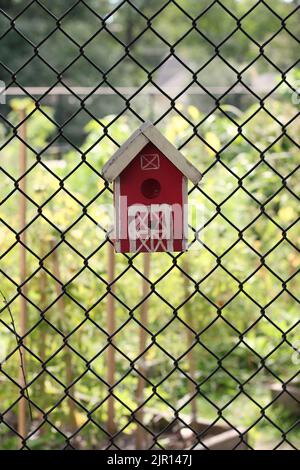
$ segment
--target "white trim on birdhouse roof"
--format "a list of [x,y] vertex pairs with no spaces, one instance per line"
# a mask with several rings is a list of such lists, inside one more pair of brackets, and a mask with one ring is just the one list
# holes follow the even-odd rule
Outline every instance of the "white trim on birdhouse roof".
[[159,132],[153,124],[149,122],[145,122],[142,126],[133,133],[129,138],[115,153],[104,166],[102,173],[105,179],[110,182],[116,179],[120,174],[137,155],[146,145],[150,142],[158,148],[181,172],[195,184],[199,182],[202,176],[200,172]]

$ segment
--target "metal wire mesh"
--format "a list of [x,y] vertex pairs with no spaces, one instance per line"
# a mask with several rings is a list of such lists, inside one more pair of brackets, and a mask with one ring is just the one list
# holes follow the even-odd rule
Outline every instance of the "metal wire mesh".
[[[283,18],[272,7],[272,2],[258,1],[239,18],[225,1],[212,1],[196,15],[186,10],[183,2],[172,0],[162,2],[151,16],[147,16],[137,2],[126,0],[110,6],[110,11],[103,16],[93,2],[79,0],[57,15],[41,1],[33,0],[20,7],[15,17],[10,17],[4,6],[0,13],[8,24],[0,34],[1,43],[10,34],[22,39],[31,52],[22,65],[13,70],[1,61],[1,67],[10,78],[4,89],[17,88],[35,104],[28,112],[20,111],[15,123],[2,113],[1,119],[10,132],[2,140],[1,149],[4,153],[12,142],[17,142],[34,156],[23,173],[9,171],[1,165],[1,178],[9,181],[11,189],[1,196],[1,208],[17,196],[32,210],[21,226],[13,223],[7,212],[0,213],[3,230],[10,242],[0,251],[3,299],[0,322],[9,344],[9,351],[1,363],[1,381],[7,388],[8,401],[0,405],[2,433],[16,439],[12,444],[19,448],[33,448],[36,437],[42,437],[45,428],[53,438],[53,448],[81,448],[88,432],[95,436],[89,447],[114,449],[135,447],[131,437],[138,427],[142,433],[142,446],[149,448],[172,448],[165,436],[172,435],[178,448],[211,448],[206,439],[217,425],[225,425],[225,431],[233,431],[234,438],[230,448],[257,448],[248,435],[262,422],[275,429],[277,438],[272,447],[299,448],[299,441],[289,438],[300,422],[298,418],[285,427],[273,417],[273,406],[282,396],[291,398],[299,407],[299,398],[290,386],[298,373],[295,367],[288,376],[279,374],[276,364],[284,354],[293,355],[297,350],[294,340],[299,321],[296,317],[285,323],[277,321],[270,312],[273,304],[286,296],[293,305],[299,305],[296,289],[297,267],[287,275],[276,264],[268,262],[269,256],[285,243],[295,256],[300,252],[296,234],[298,216],[284,227],[270,209],[270,205],[282,191],[300,203],[294,188],[294,179],[300,165],[279,169],[268,157],[268,152],[284,138],[297,152],[300,144],[290,130],[299,113],[282,120],[280,110],[267,105],[282,85],[296,93],[295,87],[287,78],[296,63],[283,70],[274,61],[268,48],[283,31],[299,44],[299,39],[289,28],[288,20],[298,15],[300,6],[294,5]],[[232,241],[221,252],[205,237],[200,252],[208,253],[214,262],[201,277],[184,259],[185,254],[164,254],[156,278],[147,274],[140,255],[118,255],[116,270],[108,274],[95,265],[95,259],[103,259],[106,266],[109,262],[108,239],[87,247],[83,239],[69,238],[69,232],[87,222],[90,233],[103,226],[101,217],[92,210],[104,195],[111,199],[112,188],[105,182],[91,198],[82,198],[70,188],[69,183],[75,174],[88,174],[103,182],[100,168],[89,155],[108,141],[115,148],[124,142],[115,137],[114,126],[127,113],[136,123],[143,122],[144,116],[135,105],[135,99],[143,94],[147,86],[169,103],[154,119],[157,126],[174,113],[186,123],[186,135],[177,146],[183,151],[193,145],[205,145],[211,153],[211,161],[203,170],[204,184],[190,189],[190,197],[196,194],[211,204],[213,209],[200,231],[212,226],[217,216],[220,227],[230,227]],[[90,42],[103,32],[119,44],[122,54],[107,70],[102,70],[86,51]],[[52,18],[54,26],[37,43],[29,39],[18,26],[18,21],[33,5]],[[99,82],[84,96],[76,93],[64,76],[82,58],[99,72]],[[79,42],[64,26],[64,21],[80,4],[99,23],[95,33],[84,42]],[[211,46],[212,54],[196,71],[192,69],[176,49],[192,32]],[[72,61],[57,68],[39,51],[57,31],[67,38],[76,51]],[[190,76],[190,81],[172,95],[157,83],[154,75],[171,58],[176,60]],[[259,8],[277,18],[280,27],[262,45],[244,26],[246,19]],[[98,138],[84,149],[68,136],[64,129],[83,111],[97,124]],[[276,84],[260,95],[244,78],[248,70],[260,59],[266,61],[280,77]],[[30,92],[19,77],[38,58],[55,78],[38,97]],[[179,10],[189,26],[184,34],[174,42],[156,28],[155,21],[170,6]],[[59,124],[42,104],[58,85],[74,98],[75,110]],[[147,68],[134,52],[135,44],[149,31],[169,52],[151,68]],[[216,58],[229,68],[236,80],[217,94],[201,80],[201,72],[209,67]],[[79,156],[71,171],[63,175],[55,171],[44,157],[60,139]],[[104,123],[91,109],[89,100],[105,86],[121,103],[119,113]],[[223,52],[227,42],[237,33],[253,46],[253,58],[246,67],[239,70]],[[199,25],[199,21],[211,13],[215,7],[221,8],[223,16],[232,18],[234,26],[221,41],[214,40]],[[178,104],[191,87],[199,90],[214,103],[210,110],[195,122]],[[124,42],[111,26],[113,17],[123,8],[128,8],[144,22],[138,33]],[[41,148],[35,148],[29,135],[24,134],[24,127],[37,112],[55,128],[54,137]],[[120,73],[123,63],[132,63],[143,72],[145,79],[129,96],[110,78],[115,69]],[[251,96],[256,107],[241,123],[223,103],[238,86]],[[219,148],[201,131],[217,112],[234,130],[230,139]],[[226,153],[237,139],[243,139],[246,151],[256,151],[257,161],[242,173],[236,171],[235,163],[226,159]],[[236,197],[248,197],[258,207],[255,217],[242,225],[223,208]],[[268,248],[262,251],[248,240],[249,229],[262,217],[277,230]],[[233,183],[226,196],[218,200],[206,190],[205,179],[215,172],[217,167],[231,176]],[[260,145],[259,136],[248,135],[247,125],[263,111],[267,122],[277,123],[277,136],[270,135],[268,146]],[[263,200],[247,185],[248,177],[256,178],[258,168],[277,176],[279,182]],[[50,196],[40,197],[42,190],[33,192],[25,179],[41,168],[46,176],[57,184]],[[274,346],[261,348],[249,339],[261,323],[268,325],[279,339]],[[262,268],[274,285],[280,285],[275,294],[266,283],[265,301],[247,288]],[[234,281],[235,289],[221,300],[204,287],[222,273],[228,279],[224,284]],[[262,401],[254,389],[260,373],[280,385],[279,393]],[[233,403],[255,408],[260,414],[241,425],[226,413]],[[251,271],[238,274],[226,264],[229,258],[235,265],[244,246],[257,263]],[[175,303],[161,286],[175,274],[183,278],[181,302]],[[246,304],[259,313],[240,326],[227,313],[233,302],[239,302],[238,308],[247,312]],[[55,209],[57,196],[68,199],[77,211],[66,226],[59,220],[59,207]],[[198,314],[204,316],[211,312],[208,323],[194,324],[185,315],[199,297],[206,307]],[[156,326],[143,322],[140,310],[155,298],[160,319]],[[86,273],[95,280],[97,291],[90,294],[90,301],[83,303],[77,293]],[[144,283],[144,293],[130,303],[122,293],[129,272],[136,287]],[[211,408],[211,418],[200,425],[190,419],[193,402],[200,402],[199,416],[204,403]],[[14,272],[17,252],[21,247],[33,264],[24,277]],[[122,310],[124,316],[108,327],[103,313],[108,302],[115,302]],[[202,355],[213,361],[213,367],[204,374],[192,375],[186,363],[193,351],[196,371],[200,367]],[[171,331],[173,335],[188,336],[188,342],[175,357],[165,341]],[[208,385],[218,381],[219,374],[232,383],[219,400]],[[151,375],[149,363],[144,358],[146,353],[167,364],[154,379]],[[105,371],[109,351],[117,356],[117,370],[110,384]],[[236,353],[242,349],[252,365],[248,373],[241,374],[242,363],[236,366]],[[215,344],[224,340],[217,337],[220,322],[233,339],[216,352]],[[140,377],[148,391],[139,404],[134,402],[135,388]],[[173,387],[172,375],[186,385],[181,400],[176,397],[176,390],[166,391],[166,387]],[[65,268],[71,258],[76,257],[78,264],[72,276],[66,277]],[[22,330],[20,301],[30,312],[30,319]],[[132,355],[131,342],[142,333],[142,350]],[[151,400],[163,411],[158,424],[154,422]],[[89,341],[95,343],[95,352],[88,357],[82,344]],[[67,303],[74,319],[66,326],[63,318]],[[48,352],[35,346],[47,337],[43,329],[47,329]],[[46,394],[44,381],[48,381],[47,388],[59,388],[61,394]],[[88,377],[91,382],[84,394],[79,387]],[[113,402],[115,407],[111,423],[106,410]],[[195,251],[192,262],[202,262],[201,256]],[[20,423],[21,406],[28,425]],[[208,331],[214,331],[216,338],[205,339]],[[182,440],[182,427],[189,436],[189,441]],[[89,390],[100,389],[96,396],[89,396]],[[30,295],[34,286],[39,295]],[[238,400],[246,398],[248,406]],[[41,237],[39,248],[34,244]]]

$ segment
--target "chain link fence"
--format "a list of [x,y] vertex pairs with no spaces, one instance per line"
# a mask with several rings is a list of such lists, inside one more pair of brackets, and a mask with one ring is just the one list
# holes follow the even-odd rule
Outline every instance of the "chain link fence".
[[[2,306],[0,316],[1,363],[0,448],[37,449],[41,448],[108,449],[300,449],[299,419],[299,267],[299,127],[295,76],[298,62],[293,57],[284,65],[274,54],[279,41],[292,40],[296,51],[299,45],[299,2],[282,2],[286,15],[271,2],[256,1],[237,17],[236,2],[224,1],[201,2],[161,1],[150,6],[138,1],[104,2],[78,0],[62,7],[43,1],[18,2],[12,17],[9,5],[1,1],[1,49],[8,46],[8,37],[18,40],[24,50],[24,58],[14,68],[9,66],[9,56],[0,62],[4,83],[0,90],[1,117],[0,264]],[[115,255],[107,235],[109,216],[106,207],[112,204],[112,187],[101,178],[102,165],[138,125],[148,118],[203,172],[203,183],[189,188],[190,201],[202,205],[204,216],[200,227],[190,222],[191,252]],[[274,29],[262,42],[247,23],[252,14],[274,19]],[[80,60],[87,79],[92,68],[98,75],[95,85],[79,90],[71,74]],[[197,61],[185,59],[185,50],[180,47],[193,34],[196,45],[207,44],[207,55]],[[22,17],[38,21],[43,15],[52,24],[36,38],[22,28]],[[29,67],[41,74],[40,67],[48,71],[49,85],[34,89],[24,75]],[[105,70],[87,48],[95,40],[101,54],[114,56],[112,43],[120,53]],[[187,27],[175,35],[163,25],[169,8]],[[250,51],[249,60],[236,62],[227,45],[246,44]],[[264,62],[264,86],[255,85],[249,73],[258,62]],[[72,60],[55,60],[60,43],[73,49]],[[80,34],[71,34],[77,8],[82,16]],[[214,27],[214,17],[229,26],[220,39]],[[58,101],[53,96],[58,89],[72,102]],[[85,28],[90,20],[96,25],[93,33],[86,37]],[[212,71],[228,80],[213,83]],[[122,35],[119,28],[126,21],[130,25]],[[59,41],[52,44],[50,38],[59,33]],[[68,132],[75,121],[76,133]],[[144,49],[138,49],[145,37]]]

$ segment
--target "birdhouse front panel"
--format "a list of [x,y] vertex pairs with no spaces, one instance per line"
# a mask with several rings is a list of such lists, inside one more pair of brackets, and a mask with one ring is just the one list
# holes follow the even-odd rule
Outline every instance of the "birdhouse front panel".
[[150,141],[130,162],[114,181],[115,199],[115,248],[117,252],[174,251],[182,251],[186,250],[187,226],[186,208],[187,196],[187,177]]

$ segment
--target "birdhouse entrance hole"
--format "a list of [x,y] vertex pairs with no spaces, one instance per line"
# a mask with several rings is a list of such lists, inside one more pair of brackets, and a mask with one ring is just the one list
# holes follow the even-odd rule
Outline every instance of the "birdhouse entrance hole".
[[160,193],[161,189],[161,186],[158,180],[152,178],[144,180],[141,186],[141,191],[144,197],[149,199],[153,199],[157,197]]

